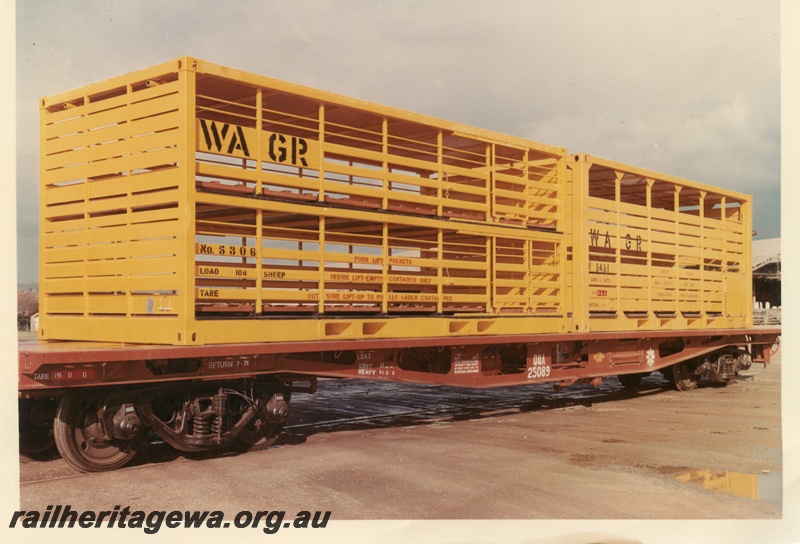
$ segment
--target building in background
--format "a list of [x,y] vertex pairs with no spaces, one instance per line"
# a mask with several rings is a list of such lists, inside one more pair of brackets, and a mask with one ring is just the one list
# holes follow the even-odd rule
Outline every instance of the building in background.
[[752,263],[754,306],[754,324],[779,324],[781,319],[781,238],[754,240],[752,244]]

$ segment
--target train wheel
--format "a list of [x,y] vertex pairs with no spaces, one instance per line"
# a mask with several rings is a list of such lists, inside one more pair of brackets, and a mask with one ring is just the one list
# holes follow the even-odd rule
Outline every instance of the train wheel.
[[[270,422],[263,419],[257,419],[240,432],[234,440],[232,446],[233,451],[246,451],[257,445],[264,448],[271,446],[279,437],[284,427],[283,423]],[[266,410],[273,411],[276,409],[282,411],[284,420],[288,414],[289,404],[291,397],[291,392],[284,392],[273,395],[267,403]]]
[[670,380],[678,391],[687,391],[695,389],[698,384],[699,378],[695,373],[696,365],[690,362],[683,362],[672,365],[672,375]]
[[264,424],[260,426],[255,424],[251,424],[240,433],[234,440],[231,449],[235,451],[244,452],[249,450],[257,445],[263,448],[271,446],[279,437],[283,429],[283,424]]
[[630,389],[634,389],[640,385],[642,379],[648,374],[630,374],[618,375],[617,377],[619,381],[625,388]]
[[55,442],[52,436],[48,433],[39,429],[32,430],[28,429],[25,433],[20,435],[19,452],[19,457],[21,461],[46,461],[57,457],[56,452]]
[[20,459],[24,461],[31,460],[47,460],[52,458],[57,454],[53,434],[53,420],[58,402],[54,399],[19,399],[18,404],[19,428],[19,449]]
[[114,440],[110,442],[101,440],[102,430],[97,415],[100,397],[89,392],[74,389],[67,392],[58,406],[54,423],[54,436],[56,445],[64,460],[73,467],[82,472],[96,472],[112,470],[122,467],[132,459],[136,452],[133,441],[129,440]]

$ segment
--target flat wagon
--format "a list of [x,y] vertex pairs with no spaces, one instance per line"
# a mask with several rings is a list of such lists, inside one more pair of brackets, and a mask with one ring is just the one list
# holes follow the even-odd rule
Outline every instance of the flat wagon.
[[29,455],[55,444],[66,461],[80,471],[102,471],[124,466],[153,432],[181,452],[242,448],[277,438],[286,419],[291,392],[314,392],[317,377],[372,379],[481,388],[549,382],[562,387],[615,376],[628,387],[657,370],[682,390],[694,388],[703,374],[725,384],[754,361],[766,362],[781,330],[753,328],[751,282],[751,196],[518,138],[292,84],[186,57],[40,100],[40,325],[37,340],[19,345],[20,446]]

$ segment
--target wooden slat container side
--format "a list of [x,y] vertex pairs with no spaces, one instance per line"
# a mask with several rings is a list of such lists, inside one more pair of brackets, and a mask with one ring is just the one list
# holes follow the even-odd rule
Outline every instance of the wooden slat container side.
[[[249,323],[228,331],[222,319],[252,316],[294,319],[297,327],[283,333],[304,339],[375,335],[391,337],[428,335],[443,327],[450,334],[566,329],[562,236],[566,150],[357,100],[204,63],[198,75],[195,124],[197,209],[195,277],[196,326],[204,342],[244,335]],[[446,325],[446,316],[485,317],[481,324]],[[506,315],[529,319],[512,323],[495,318]],[[429,316],[421,329],[417,316]],[[341,320],[352,316],[352,327]],[[387,322],[383,316],[403,317]]]
[[[749,265],[746,249],[750,243],[750,196],[585,155],[575,155],[568,163],[570,171],[568,194],[572,194],[568,233],[574,244],[572,252],[574,274],[570,276],[567,291],[583,300],[573,299],[573,307],[585,309],[582,315],[572,317],[588,329],[601,331],[697,328],[732,328],[749,326],[752,322],[749,288]],[[581,295],[577,281],[589,286]]]
[[47,339],[175,342],[180,304],[184,292],[181,275],[183,264],[181,239],[185,238],[185,161],[181,160],[182,149],[186,148],[181,116],[186,112],[179,60],[40,100],[41,155],[40,190],[40,336]]
[[[328,93],[184,57],[173,61],[41,100],[40,223],[41,337],[48,339],[187,344],[340,338],[364,336],[398,338],[414,335],[562,332],[567,329],[563,267],[564,149]],[[344,324],[342,318],[353,315],[359,319]],[[502,321],[505,314],[522,320]]]

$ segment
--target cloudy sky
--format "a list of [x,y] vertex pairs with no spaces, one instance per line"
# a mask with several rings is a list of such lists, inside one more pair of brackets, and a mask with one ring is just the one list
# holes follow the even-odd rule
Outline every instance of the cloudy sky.
[[249,71],[476,126],[753,194],[755,198],[754,228],[765,238],[780,236],[780,1],[776,0],[577,1],[573,0],[311,1],[99,1],[51,0],[16,3],[18,277],[21,282],[35,281],[37,257],[38,98],[187,55]]

